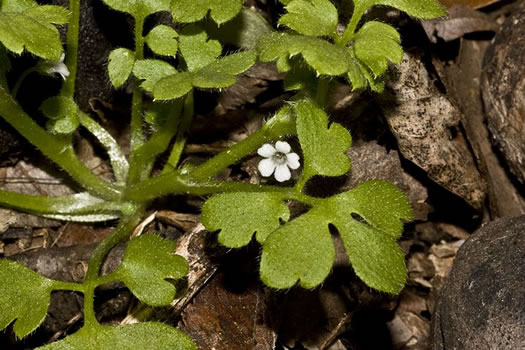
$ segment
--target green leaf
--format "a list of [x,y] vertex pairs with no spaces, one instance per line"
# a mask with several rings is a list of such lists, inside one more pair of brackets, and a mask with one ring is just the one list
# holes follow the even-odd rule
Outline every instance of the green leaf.
[[363,25],[354,38],[354,51],[357,58],[370,68],[375,77],[382,75],[388,67],[388,61],[399,64],[403,57],[403,50],[400,44],[400,36],[396,29],[389,25],[380,22],[370,21]]
[[55,96],[45,100],[40,107],[40,109],[45,116],[50,119],[54,120],[63,118],[69,116],[77,116],[79,109],[75,102],[71,99],[63,96]]
[[270,287],[284,289],[292,287],[299,279],[301,287],[308,288],[313,288],[322,283],[331,270],[335,256],[335,248],[328,227],[327,217],[323,211],[312,209],[307,213],[289,222],[272,233],[264,242],[260,266],[260,275],[263,282]]
[[133,68],[133,72],[136,77],[144,81],[140,86],[147,91],[152,92],[156,85],[159,80],[166,77],[177,73],[177,70],[172,66],[166,62],[159,60],[148,59],[144,60],[140,60],[136,61]]
[[183,72],[181,73],[176,73],[159,80],[153,88],[153,95],[155,100],[169,100],[181,97],[188,93],[193,88],[192,81],[193,75],[189,72]]
[[255,49],[258,41],[265,34],[273,31],[272,26],[266,21],[267,20],[254,10],[243,8],[239,14],[234,19],[220,26],[212,21],[206,21],[204,24],[206,32],[212,37],[219,40],[220,42],[234,45],[240,48],[249,49]]
[[359,185],[351,190],[337,196],[337,200],[350,208],[377,229],[385,233],[394,239],[399,238],[402,232],[403,226],[401,219],[407,221],[412,220],[412,210],[410,204],[406,195],[395,186],[385,181],[377,180],[371,180]]
[[351,145],[351,137],[349,132],[339,124],[333,123],[328,127],[328,117],[324,111],[310,102],[303,101],[296,104],[294,108],[297,114],[297,132],[298,136],[304,156],[304,176],[310,177],[314,175],[335,176],[343,175],[350,170],[350,161],[346,153]]
[[153,95],[156,100],[168,100],[180,97],[189,92],[193,87],[204,88],[225,88],[233,85],[236,81],[235,75],[244,72],[255,63],[256,57],[254,51],[248,51],[229,55],[214,61],[207,65],[195,71],[191,72],[176,73],[159,80],[153,89]]
[[260,270],[262,280],[272,288],[291,288],[299,279],[302,287],[309,288],[317,286],[326,278],[332,266],[334,258],[334,249],[328,227],[332,223],[338,230],[343,240],[345,248],[356,274],[369,286],[378,290],[390,293],[398,293],[403,286],[406,276],[403,253],[395,241],[401,234],[403,226],[401,220],[410,220],[412,216],[410,205],[405,195],[393,185],[383,181],[372,180],[344,193],[328,198],[319,200],[310,211],[286,223],[270,234],[264,242]]
[[293,0],[287,4],[286,9],[288,13],[282,16],[279,21],[279,25],[284,25],[301,34],[312,36],[331,36],[335,34],[338,21],[338,15],[337,10],[333,4],[328,0]]
[[140,18],[144,19],[149,15],[157,12],[164,11],[169,11],[170,5],[170,0],[103,0],[107,5],[118,11],[124,12],[130,14],[136,18]]
[[210,12],[210,16],[218,25],[228,21],[238,14],[242,7],[242,0],[172,0],[171,5],[171,10],[173,19],[175,22],[188,23],[199,21]]
[[154,53],[159,55],[170,56],[175,56],[177,52],[178,48],[178,41],[175,39],[178,37],[178,33],[172,28],[168,26],[164,25],[158,25],[151,30],[145,38],[145,41]]
[[71,12],[62,6],[48,5],[39,6],[33,7],[24,11],[24,14],[37,19],[38,17],[39,21],[61,25],[68,23]]
[[102,327],[90,327],[86,326],[77,332],[57,342],[37,348],[43,350],[100,350],[104,349],[121,350],[137,349],[172,350],[196,350],[198,349],[189,336],[177,329],[162,323],[154,322],[143,322],[140,323],[116,327],[100,326]]
[[[0,12],[0,42],[9,50],[17,54],[21,54],[25,49],[30,52],[42,58],[55,61],[59,61],[62,51],[62,43],[57,28],[53,25],[46,21],[48,16],[33,16],[32,13],[36,11],[35,8],[30,8],[27,13],[11,12]],[[54,18],[54,15],[49,16]]]
[[221,230],[218,236],[218,240],[222,245],[232,248],[238,248],[247,245],[251,240],[254,233],[256,232],[256,238],[258,242],[263,243],[271,232],[280,227],[280,220],[288,221],[290,215],[288,207],[279,195],[271,193],[241,193],[228,193],[216,195],[207,200],[202,209],[202,222],[209,231]]
[[119,48],[112,50],[109,56],[108,71],[109,77],[111,82],[115,88],[118,88],[124,84],[133,70],[134,65],[136,60],[134,52],[128,49],[124,48]]
[[405,283],[407,273],[404,260],[404,255],[401,249],[392,238],[362,223],[346,218],[341,218],[334,222],[339,231],[350,262],[357,276],[362,280],[370,287],[380,291],[394,294],[398,294],[402,289]]
[[176,243],[172,241],[166,240],[154,234],[146,234],[131,240],[127,246],[123,260],[119,267],[115,272],[115,276],[120,280],[124,282],[131,291],[138,299],[147,304],[153,306],[161,306],[168,305],[174,298],[176,291],[175,287],[165,279],[172,279],[176,280],[185,276],[188,272],[188,265],[184,258],[178,255],[172,254],[176,247]]
[[277,67],[280,72],[284,72],[291,69],[289,58],[296,55],[301,54],[306,62],[319,74],[324,74],[334,76],[341,75],[348,71],[349,55],[345,49],[330,43],[322,39],[313,37],[284,33],[270,33],[261,38],[257,48],[260,60],[267,62],[277,60]]
[[78,115],[79,109],[75,102],[69,98],[61,96],[57,96],[46,99],[43,103],[40,108],[42,112],[47,118],[51,119],[47,124],[48,129],[53,133],[58,134],[70,134],[77,129],[80,123]]
[[209,40],[205,31],[200,27],[196,25],[191,25],[184,28],[181,33],[180,40],[180,50],[183,57],[190,72],[195,71],[213,62],[216,58],[220,56],[222,52],[222,47],[218,41],[214,40]]
[[15,334],[21,339],[36,329],[42,322],[46,316],[49,305],[53,281],[43,277],[23,265],[15,262],[2,259],[0,262],[0,330],[4,329],[14,320],[16,320],[13,327]]
[[28,9],[39,5],[38,4],[35,0],[4,0],[0,2],[0,10],[4,12],[22,12]]

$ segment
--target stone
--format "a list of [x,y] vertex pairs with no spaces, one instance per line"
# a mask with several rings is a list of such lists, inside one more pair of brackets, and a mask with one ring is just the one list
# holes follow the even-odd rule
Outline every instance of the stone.
[[473,234],[460,248],[450,274],[444,285],[433,315],[432,334],[432,350],[487,350],[491,349],[506,350],[525,349],[525,257],[525,216],[498,219],[484,226]]

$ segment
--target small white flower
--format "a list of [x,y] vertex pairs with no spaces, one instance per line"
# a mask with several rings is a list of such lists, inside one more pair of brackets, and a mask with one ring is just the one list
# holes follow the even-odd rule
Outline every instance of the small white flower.
[[56,61],[46,60],[42,65],[43,72],[49,75],[54,75],[52,74],[58,73],[65,81],[67,77],[68,77],[70,73],[67,67],[64,63],[65,54],[63,52],[62,54],[59,61]]
[[258,165],[258,169],[262,176],[268,177],[274,174],[276,181],[283,182],[289,180],[291,177],[291,173],[289,169],[296,169],[300,167],[299,156],[295,153],[291,152],[291,147],[287,142],[277,141],[275,147],[270,144],[265,144],[258,149],[257,153],[266,159],[261,160]]

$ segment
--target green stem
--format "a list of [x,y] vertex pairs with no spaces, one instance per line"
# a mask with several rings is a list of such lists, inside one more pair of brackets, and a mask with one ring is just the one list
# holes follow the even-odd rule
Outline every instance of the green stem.
[[61,290],[74,291],[84,293],[86,289],[84,284],[80,283],[68,282],[54,280],[52,286],[53,290]]
[[176,169],[182,154],[187,138],[187,134],[190,128],[194,113],[194,94],[192,89],[186,96],[184,102],[184,106],[182,119],[179,127],[177,133],[176,139],[169,157],[167,162],[162,170],[161,174],[165,174],[171,170]]
[[148,141],[133,152],[132,152],[130,160],[131,166],[128,178],[128,184],[134,184],[149,177],[153,164],[157,156],[166,150],[179,127],[182,105],[181,101],[175,101],[169,110],[167,119],[163,125]]
[[[139,82],[137,78],[134,78],[134,83],[132,99],[131,122],[131,150],[134,151],[144,143],[143,126],[142,124],[143,120],[142,116],[143,110],[143,97],[142,92],[139,86]],[[135,57],[137,61],[143,59],[144,41],[143,32],[144,18],[136,15],[135,20]]]
[[315,101],[317,104],[321,109],[325,109],[326,105],[327,96],[329,91],[330,85],[331,80],[328,78],[319,78],[317,85],[317,88]]
[[95,291],[96,285],[91,283],[84,282],[85,287],[84,296],[84,305],[83,309],[84,315],[84,328],[86,327],[95,328],[100,326],[96,317],[94,307]]
[[23,72],[18,79],[15,84],[11,91],[11,94],[14,98],[17,95],[22,83],[26,79],[28,75],[38,70],[37,69],[36,67],[31,67]]
[[105,148],[110,159],[116,182],[124,186],[129,169],[129,165],[127,160],[115,139],[110,135],[108,131],[101,126],[94,120],[86,114],[82,112],[79,113],[79,118],[81,125],[85,127],[91,134],[95,136],[100,143]]
[[227,150],[220,153],[215,156],[191,171],[192,177],[198,180],[203,180],[211,177],[215,175],[225,168],[237,162],[244,157],[259,148],[263,143],[280,139],[281,137],[295,133],[295,117],[288,113],[282,113],[280,112],[259,130],[233,146]]
[[38,215],[119,215],[122,204],[114,202],[106,202],[87,193],[78,193],[73,195],[57,197],[52,197],[17,193],[8,191],[0,190],[0,205]]
[[114,246],[123,241],[132,234],[135,228],[139,223],[145,211],[145,205],[140,205],[132,215],[121,219],[116,229],[97,246],[92,255],[88,264],[88,270],[86,276],[85,283],[92,283],[96,288],[97,281],[99,277],[100,270],[105,258],[109,252]]
[[70,73],[62,87],[60,95],[73,99],[75,90],[75,84],[77,72],[78,54],[79,29],[80,7],[80,0],[69,0],[69,9],[71,13],[70,21],[68,22],[66,42],[67,50],[67,54],[65,58],[65,63]]
[[207,195],[220,193],[233,192],[273,192],[282,193],[285,199],[296,200],[311,205],[317,203],[318,199],[301,193],[292,187],[285,187],[253,184],[245,182],[223,181],[207,180],[203,181],[199,181],[187,175],[182,175],[176,171],[147,180],[132,187],[125,195],[126,200],[149,200],[171,194]]
[[24,112],[20,106],[4,88],[0,87],[0,115],[24,137],[35,146],[46,156],[70,174],[75,181],[92,193],[103,199],[113,200],[120,198],[120,190],[93,174],[77,157],[74,151],[70,138],[66,138],[53,135],[49,133],[41,127]]

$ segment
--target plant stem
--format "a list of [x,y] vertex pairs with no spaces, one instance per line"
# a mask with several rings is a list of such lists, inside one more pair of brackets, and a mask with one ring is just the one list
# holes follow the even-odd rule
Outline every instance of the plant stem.
[[233,146],[227,150],[218,154],[193,170],[191,172],[192,177],[198,180],[205,180],[215,175],[225,168],[235,163],[247,155],[253,152],[264,143],[270,141],[277,140],[285,135],[289,135],[295,133],[295,118],[287,113],[281,114],[279,113],[259,130]]
[[69,0],[69,9],[71,12],[71,17],[68,23],[66,40],[67,50],[67,54],[65,58],[65,63],[70,73],[63,85],[60,94],[63,96],[73,99],[75,91],[75,84],[77,71],[78,55],[79,26],[80,10],[80,0]]
[[186,96],[184,102],[183,116],[178,129],[176,139],[169,157],[167,162],[162,170],[161,174],[165,174],[171,170],[176,169],[182,154],[187,138],[187,134],[191,126],[191,122],[193,118],[194,112],[194,94],[192,89]]
[[[143,128],[142,124],[143,102],[143,97],[142,92],[139,86],[139,82],[137,78],[134,78],[134,83],[132,99],[131,122],[131,148],[132,152],[142,145],[144,142]],[[144,18],[140,16],[135,16],[135,56],[137,61],[143,59],[144,41],[143,32]]]
[[79,118],[81,125],[85,127],[102,145],[106,150],[110,159],[116,182],[124,186],[129,168],[128,162],[121,150],[115,139],[111,136],[107,130],[102,127],[94,120],[86,114],[82,112],[79,113]]
[[317,88],[315,101],[318,106],[322,109],[325,109],[326,105],[327,96],[329,91],[330,85],[331,80],[328,78],[319,78],[317,85]]
[[72,145],[71,139],[53,135],[49,133],[41,127],[24,112],[20,106],[6,90],[0,86],[0,115],[24,137],[41,151],[46,156],[70,174],[75,181],[92,193],[103,199],[113,200],[120,198],[120,190],[96,176],[77,158]]
[[89,262],[85,282],[95,282],[98,278],[102,264],[106,256],[113,247],[124,240],[132,234],[134,229],[139,223],[145,211],[145,205],[140,205],[134,213],[127,217],[123,217],[120,221],[116,229],[97,246],[92,255]]

